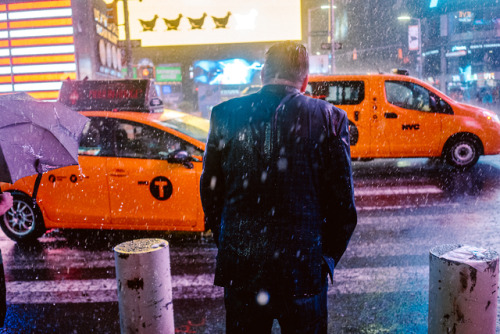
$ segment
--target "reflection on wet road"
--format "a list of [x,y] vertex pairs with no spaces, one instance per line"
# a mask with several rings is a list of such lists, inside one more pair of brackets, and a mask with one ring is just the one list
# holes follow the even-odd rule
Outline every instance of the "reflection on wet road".
[[[329,290],[330,333],[427,333],[428,258],[430,249],[436,245],[448,243],[462,243],[500,250],[500,212],[500,156],[483,158],[470,171],[458,172],[441,164],[424,159],[395,159],[353,163],[356,201],[359,209],[359,222],[349,248],[335,270],[335,282]],[[126,240],[150,236],[142,233],[99,231],[87,232],[51,231],[36,244],[23,247],[14,243],[0,233],[0,245],[6,272],[9,305],[5,333],[119,333],[116,285],[112,247]],[[221,289],[212,285],[216,250],[210,236],[172,233],[163,235],[170,243],[170,249],[176,333],[224,333],[224,312]]]

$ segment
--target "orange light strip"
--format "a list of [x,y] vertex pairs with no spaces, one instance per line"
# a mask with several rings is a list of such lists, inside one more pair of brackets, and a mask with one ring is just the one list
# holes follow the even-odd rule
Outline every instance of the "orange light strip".
[[15,83],[26,82],[34,82],[53,81],[57,81],[66,80],[68,77],[73,80],[76,80],[76,72],[72,72],[68,73],[60,72],[62,73],[53,73],[39,74],[19,75],[15,75],[14,77],[14,81]]
[[10,65],[10,58],[0,58],[0,65]]
[[8,76],[0,76],[0,83],[11,83],[11,77],[10,75]]
[[42,56],[20,57],[13,57],[13,65],[25,64],[48,63],[75,62],[75,55],[73,54],[70,54],[66,55],[46,55]]
[[73,44],[74,40],[73,36],[63,36],[61,37],[48,37],[36,38],[14,39],[11,40],[11,46],[15,47],[20,46],[46,45],[69,44]]
[[[41,27],[64,26],[72,26],[72,18],[60,18],[56,19],[47,19],[35,20],[15,21],[9,22],[10,29],[23,28],[32,28]],[[1,22],[0,27],[1,29]]]
[[27,2],[15,4],[9,4],[8,6],[8,10],[12,11],[19,10],[29,10],[45,8],[53,8],[70,7],[71,5],[71,1],[69,0],[61,0],[57,1],[47,1]]
[[44,91],[30,92],[26,92],[30,95],[35,98],[40,99],[58,99],[59,95],[59,91],[58,90],[56,91]]
[[4,29],[3,30],[7,29],[7,22],[0,22],[0,29]]
[[9,45],[8,40],[0,40],[0,47],[9,47]]
[[0,5],[0,11],[6,11],[6,5],[4,4],[2,5]]

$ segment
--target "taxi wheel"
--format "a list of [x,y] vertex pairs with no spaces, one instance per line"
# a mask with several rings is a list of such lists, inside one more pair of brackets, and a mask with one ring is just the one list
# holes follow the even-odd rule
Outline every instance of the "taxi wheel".
[[5,213],[0,221],[0,226],[5,234],[11,239],[19,243],[22,243],[34,241],[45,233],[45,228],[42,214],[37,204],[33,204],[32,198],[24,194],[18,193],[13,193],[13,206]]
[[481,154],[481,145],[478,139],[468,136],[458,136],[458,137],[450,141],[446,146],[444,154],[445,159],[448,164],[458,169],[464,170],[469,168],[473,166],[478,160]]

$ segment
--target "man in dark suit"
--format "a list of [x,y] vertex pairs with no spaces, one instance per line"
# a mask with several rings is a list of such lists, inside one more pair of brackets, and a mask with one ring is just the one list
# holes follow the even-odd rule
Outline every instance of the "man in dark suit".
[[226,327],[227,333],[245,333],[260,334],[271,333],[273,320],[277,318],[283,333],[327,333],[327,274],[333,275],[334,266],[340,259],[346,248],[357,222],[353,190],[347,117],[345,112],[324,101],[303,96],[308,82],[308,56],[305,47],[292,41],[276,43],[266,52],[266,59],[261,76],[264,86],[259,92],[224,102],[213,108],[201,182],[201,195],[207,228],[212,230],[218,251],[214,284],[225,287]]

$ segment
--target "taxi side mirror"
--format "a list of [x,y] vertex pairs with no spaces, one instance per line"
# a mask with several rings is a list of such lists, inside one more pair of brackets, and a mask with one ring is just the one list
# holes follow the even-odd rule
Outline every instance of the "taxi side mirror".
[[181,164],[187,168],[190,169],[194,168],[194,166],[192,162],[193,158],[187,151],[183,150],[176,150],[168,155],[167,160],[170,163],[176,163]]

